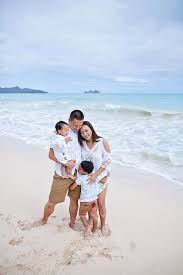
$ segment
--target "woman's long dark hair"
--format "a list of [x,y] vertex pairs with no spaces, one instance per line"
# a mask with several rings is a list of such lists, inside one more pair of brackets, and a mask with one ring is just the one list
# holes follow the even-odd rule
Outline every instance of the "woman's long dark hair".
[[[97,135],[97,134],[93,127],[91,123],[87,121],[84,121],[82,126],[86,125],[91,129],[92,133],[92,138],[93,142],[98,142],[101,137],[102,136]],[[83,146],[83,140],[85,140],[81,135],[81,128],[78,133],[78,140],[81,146]]]

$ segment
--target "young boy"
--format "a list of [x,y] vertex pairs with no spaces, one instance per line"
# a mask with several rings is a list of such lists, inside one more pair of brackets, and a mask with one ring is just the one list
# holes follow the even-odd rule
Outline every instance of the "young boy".
[[91,184],[88,181],[88,174],[92,173],[92,172],[94,168],[93,163],[90,161],[82,161],[78,169],[78,172],[76,180],[70,187],[70,190],[74,190],[78,185],[81,185],[80,203],[79,214],[82,222],[85,228],[84,231],[84,236],[88,236],[90,233],[90,229],[87,218],[86,219],[87,212],[90,217],[91,217],[93,224],[92,232],[95,233],[97,226],[98,217],[97,212],[97,201],[96,201],[98,197],[100,185],[99,184],[100,179],[106,176],[106,171],[102,172],[95,182]]
[[[51,148],[53,148],[56,159],[62,163],[61,167],[62,177],[64,178],[68,178],[75,179],[75,177],[72,172],[72,168],[67,168],[63,165],[65,164],[69,161],[72,160],[69,154],[69,149],[67,143],[73,140],[69,137],[67,137],[69,129],[69,127],[67,123],[63,121],[60,121],[56,123],[55,128],[56,131],[51,135]],[[76,161],[74,160],[73,160],[74,162]]]

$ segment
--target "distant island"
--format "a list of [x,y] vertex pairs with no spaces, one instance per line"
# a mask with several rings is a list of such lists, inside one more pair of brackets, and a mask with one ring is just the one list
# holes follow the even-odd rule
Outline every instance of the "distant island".
[[89,91],[85,91],[83,92],[88,94],[89,93],[99,94],[100,92],[97,90],[90,90]]
[[0,93],[48,93],[46,92],[41,90],[37,90],[28,88],[21,88],[17,86],[15,87],[11,87],[7,88],[7,87],[4,88],[0,87]]

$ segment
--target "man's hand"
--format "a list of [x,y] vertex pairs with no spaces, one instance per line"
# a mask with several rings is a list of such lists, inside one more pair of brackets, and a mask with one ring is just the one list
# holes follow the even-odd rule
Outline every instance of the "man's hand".
[[50,148],[49,151],[49,159],[52,159],[50,160],[57,162],[55,163],[60,163],[56,158],[54,154],[54,152],[52,148]]
[[74,167],[76,161],[75,160],[71,160],[67,162],[64,166],[65,166],[70,169]]

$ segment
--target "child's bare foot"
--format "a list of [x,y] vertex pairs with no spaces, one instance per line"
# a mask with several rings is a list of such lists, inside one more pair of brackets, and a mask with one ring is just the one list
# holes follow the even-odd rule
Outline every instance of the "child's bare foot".
[[91,231],[94,235],[96,232],[96,228],[94,229],[93,227]]
[[84,231],[83,236],[86,237],[92,236],[91,235],[91,229],[89,227],[85,230]]
[[92,219],[89,217],[88,221],[86,222],[88,222],[88,226],[91,226],[92,224]]

